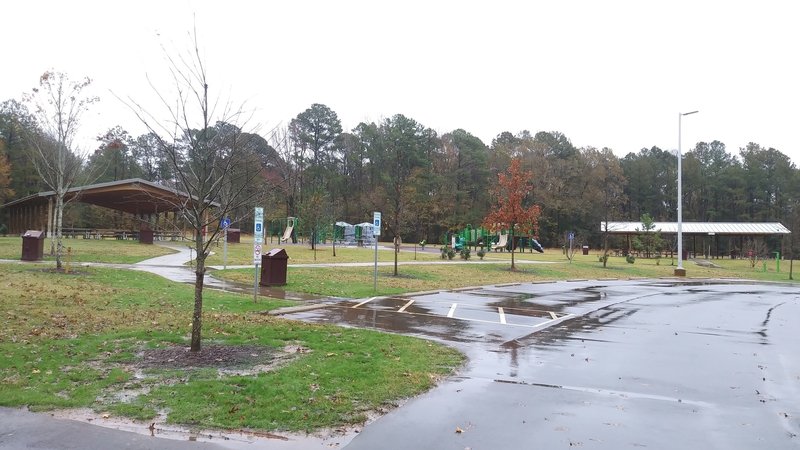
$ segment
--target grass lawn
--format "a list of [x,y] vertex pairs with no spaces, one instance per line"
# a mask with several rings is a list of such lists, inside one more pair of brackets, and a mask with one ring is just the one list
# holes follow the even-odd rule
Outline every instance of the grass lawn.
[[85,267],[70,275],[53,273],[49,268],[0,263],[0,311],[4,324],[0,333],[0,406],[27,406],[35,410],[58,408],[89,407],[99,412],[151,421],[158,413],[166,413],[168,422],[203,427],[272,430],[310,430],[362,422],[366,413],[427,390],[462,363],[462,356],[452,349],[415,338],[290,321],[260,314],[264,310],[292,304],[284,299],[254,302],[250,296],[208,291],[204,293],[204,349],[243,348],[259,358],[261,369],[233,364],[220,367],[177,367],[146,364],[143,355],[187,347],[193,297],[192,286],[174,283],[144,272]]
[[[86,239],[63,239],[65,259],[67,254],[67,247],[71,247],[71,257],[73,262],[87,262],[133,264],[151,258],[171,253],[171,250],[157,245],[151,245],[141,244],[136,241],[127,241],[107,239],[103,240]],[[20,260],[22,247],[22,237],[0,237],[0,259]],[[49,256],[51,239],[47,238],[44,243],[44,261],[55,261],[55,256]]]
[[[673,276],[674,268],[669,258],[655,259],[637,258],[633,264],[628,264],[623,257],[610,257],[606,269],[598,261],[598,254],[576,255],[571,263],[558,251],[553,250],[542,254],[535,253],[515,254],[517,271],[510,271],[510,253],[488,253],[483,260],[494,264],[468,264],[456,258],[450,264],[422,265],[399,265],[399,276],[394,278],[392,267],[378,267],[378,291],[373,290],[373,267],[334,267],[316,268],[288,267],[286,290],[338,297],[360,298],[378,295],[389,295],[411,292],[505,283],[562,280],[568,279],[637,278],[656,278]],[[763,272],[761,262],[754,268],[750,267],[749,260],[712,260],[717,267],[702,267],[690,261],[684,263],[689,277],[708,278],[742,278],[767,281],[788,281],[789,261],[782,261],[780,274],[776,272],[775,261],[767,261],[767,271]],[[252,282],[252,270],[232,270],[216,271],[213,275],[245,283]],[[526,260],[542,262],[547,264],[525,264]],[[429,260],[442,261],[435,254]],[[410,252],[400,252],[407,256]],[[472,261],[479,260],[473,256]]]
[[[309,244],[280,244],[267,242],[263,245],[264,253],[273,248],[281,248],[285,249],[289,258],[288,264],[339,263],[373,262],[375,253],[374,247],[365,248],[336,246],[336,257],[333,256],[333,248],[329,245],[321,246],[315,251],[311,250]],[[253,263],[253,246],[251,237],[242,236],[242,243],[234,244],[228,244],[227,265],[247,265]],[[223,258],[224,250],[222,242],[218,245],[213,245],[211,249],[213,253],[207,260],[207,265],[223,265]],[[379,243],[378,260],[388,262],[394,261],[394,251],[385,249],[390,247],[392,243]],[[423,261],[428,260],[438,260],[440,257],[438,252],[423,252],[419,247],[416,256],[417,260]],[[415,254],[412,247],[405,247],[403,251],[398,254],[398,261],[415,261]]]

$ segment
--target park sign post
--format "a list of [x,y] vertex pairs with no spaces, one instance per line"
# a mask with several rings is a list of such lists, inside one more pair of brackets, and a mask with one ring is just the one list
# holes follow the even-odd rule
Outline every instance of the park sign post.
[[567,252],[567,256],[570,263],[571,264],[573,256],[573,244],[575,237],[575,236],[574,232],[570,231],[569,233],[568,231],[568,238],[569,246]]
[[223,230],[223,260],[224,270],[228,269],[227,268],[227,235],[229,226],[231,222],[229,217],[226,217],[221,220],[220,225]]
[[254,284],[254,301],[257,301],[258,283],[258,271],[261,260],[262,247],[263,241],[263,207],[255,207],[254,214],[254,236],[253,259],[255,267]]
[[375,240],[374,270],[374,291],[378,292],[377,291],[377,287],[378,247],[378,237],[380,236],[381,224],[381,212],[373,212],[373,236]]

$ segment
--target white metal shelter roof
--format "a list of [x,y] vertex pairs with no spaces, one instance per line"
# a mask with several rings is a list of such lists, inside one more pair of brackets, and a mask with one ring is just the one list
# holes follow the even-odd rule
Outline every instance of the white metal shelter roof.
[[[778,222],[747,223],[743,222],[682,222],[682,232],[686,234],[723,235],[760,235],[791,234],[790,230]],[[614,222],[608,221],[608,232],[612,234],[633,234],[642,232],[645,226],[640,222]],[[661,233],[672,234],[677,233],[677,222],[654,222],[655,230]],[[605,222],[600,223],[600,231],[606,231]]]

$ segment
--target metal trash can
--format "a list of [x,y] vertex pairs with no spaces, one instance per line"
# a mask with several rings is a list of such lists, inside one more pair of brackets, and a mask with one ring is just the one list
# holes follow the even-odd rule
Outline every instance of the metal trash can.
[[26,261],[38,261],[43,259],[43,250],[45,234],[43,231],[33,230],[27,230],[22,236],[23,241],[22,244],[22,251],[21,260]]
[[281,286],[286,285],[287,273],[288,256],[285,250],[277,247],[262,255],[262,260],[260,280],[260,285],[265,286]]
[[227,228],[227,242],[230,243],[240,243],[240,229]]
[[582,245],[582,254],[584,255],[588,255],[589,253],[589,247],[588,245],[584,245],[583,247]]

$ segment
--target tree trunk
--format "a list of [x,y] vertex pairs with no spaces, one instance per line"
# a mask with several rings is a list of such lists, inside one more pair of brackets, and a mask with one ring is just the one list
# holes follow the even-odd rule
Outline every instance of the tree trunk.
[[48,199],[48,223],[50,242],[50,256],[55,256],[55,241],[56,237],[55,226],[55,222],[56,218],[53,210],[53,206],[52,199]]
[[603,224],[604,226],[602,231],[603,243],[603,268],[607,268],[608,250],[608,241],[609,237],[608,228],[608,222],[607,217]]
[[515,248],[514,243],[514,226],[512,225],[510,229],[510,234],[511,256],[511,270],[514,271],[516,270],[515,263],[514,252]]
[[398,254],[399,246],[397,245],[399,241],[398,240],[398,236],[395,236],[393,240],[394,246],[395,244],[394,259],[394,267],[393,276],[397,277],[398,275]]
[[63,251],[62,234],[64,201],[64,196],[62,192],[58,192],[56,198],[56,266],[57,270],[62,269],[62,257]]
[[205,262],[206,256],[203,247],[203,238],[202,234],[198,233],[196,239],[196,270],[194,305],[191,340],[190,351],[195,352],[199,352],[201,348],[202,320],[203,294],[203,288],[205,268]]

